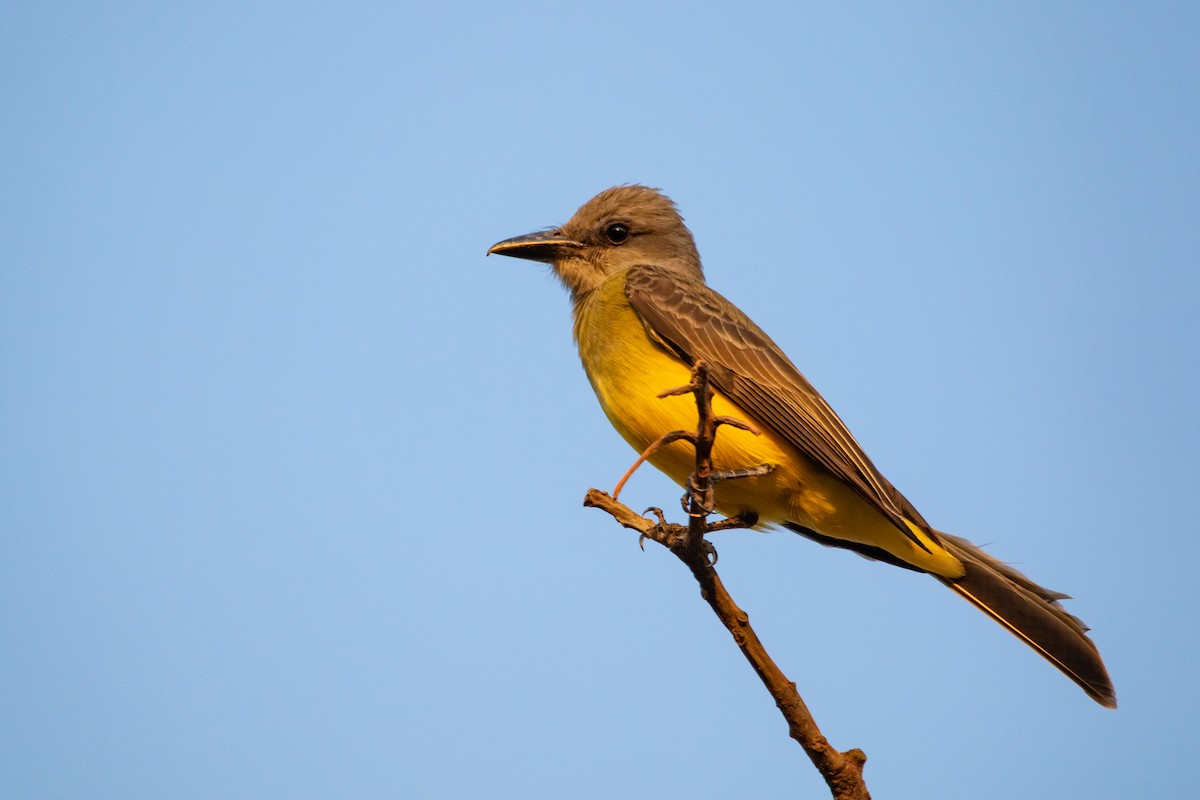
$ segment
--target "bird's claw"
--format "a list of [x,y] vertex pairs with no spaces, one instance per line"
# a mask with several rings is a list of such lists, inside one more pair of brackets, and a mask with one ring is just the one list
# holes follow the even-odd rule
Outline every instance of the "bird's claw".
[[667,523],[662,509],[657,507],[649,507],[643,511],[643,515],[652,514],[656,517],[659,525],[666,525]]
[[691,518],[700,518],[717,513],[711,488],[705,492],[699,492],[690,487],[681,498],[681,505],[684,512]]
[[685,492],[680,501],[684,512],[691,518],[701,518],[716,513],[715,503],[713,490],[711,485],[702,492],[696,483],[695,474],[688,478]]
[[[642,515],[653,514],[657,520],[658,527],[663,530],[668,525],[664,513],[661,508],[655,507],[649,507],[642,512]],[[644,551],[644,541],[649,538],[654,538],[646,533],[640,533],[638,540],[639,548]]]

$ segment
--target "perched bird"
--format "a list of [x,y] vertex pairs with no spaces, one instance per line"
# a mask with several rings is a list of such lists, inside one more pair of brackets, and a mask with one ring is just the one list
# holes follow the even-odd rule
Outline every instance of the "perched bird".
[[[587,202],[561,227],[506,239],[489,248],[492,253],[549,263],[573,300],[574,334],[586,374],[609,421],[638,453],[667,432],[696,426],[696,410],[690,395],[658,399],[659,392],[689,383],[691,366],[700,359],[708,365],[715,413],[743,419],[762,434],[723,427],[713,450],[713,469],[723,472],[772,465],[769,474],[717,483],[713,500],[723,515],[756,514],[761,524],[780,525],[826,545],[849,549],[869,558],[930,575],[986,613],[1052,663],[1102,706],[1116,707],[1115,691],[1096,647],[1086,635],[1087,627],[1058,603],[1067,596],[1047,590],[966,540],[933,529],[915,507],[879,472],[835,412],[779,348],[748,316],[706,284],[695,242],[673,202],[656,189],[629,184],[605,190]],[[683,486],[694,467],[694,455],[689,444],[676,442],[655,452],[649,462]]]

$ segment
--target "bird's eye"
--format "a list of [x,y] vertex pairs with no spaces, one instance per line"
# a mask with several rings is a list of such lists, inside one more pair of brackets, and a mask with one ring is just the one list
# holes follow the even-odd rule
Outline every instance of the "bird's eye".
[[620,223],[614,223],[607,226],[605,230],[605,235],[612,244],[619,244],[625,241],[629,238],[629,231],[627,225]]

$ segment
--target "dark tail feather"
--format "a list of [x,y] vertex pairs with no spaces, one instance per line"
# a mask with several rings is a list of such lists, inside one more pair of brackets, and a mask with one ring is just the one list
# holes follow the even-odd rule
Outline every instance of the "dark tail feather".
[[941,541],[966,567],[966,576],[956,580],[937,578],[1020,638],[1075,682],[1094,700],[1108,708],[1116,708],[1115,691],[1096,647],[1084,633],[1089,629],[1079,619],[1071,615],[1057,602],[1068,596],[1042,588],[1016,570],[1002,563],[965,539],[938,532]]

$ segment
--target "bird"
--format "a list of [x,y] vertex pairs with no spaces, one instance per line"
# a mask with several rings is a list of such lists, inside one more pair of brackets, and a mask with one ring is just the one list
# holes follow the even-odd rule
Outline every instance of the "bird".
[[[584,371],[609,422],[639,454],[667,432],[695,427],[696,409],[690,396],[657,397],[665,390],[690,383],[692,366],[704,362],[714,391],[713,413],[746,421],[755,431],[724,427],[711,453],[713,469],[724,473],[768,467],[766,473],[716,484],[713,506],[723,515],[756,517],[760,527],[783,527],[828,546],[847,549],[867,558],[932,576],[1026,643],[1104,707],[1116,708],[1116,692],[1086,625],[1060,604],[1069,596],[1044,588],[966,539],[934,529],[908,499],[882,475],[836,413],[775,342],[739,308],[707,285],[696,244],[675,203],[658,189],[633,183],[608,188],[584,203],[565,224],[496,242],[487,253],[546,263],[568,291],[572,304],[573,332]],[[688,443],[677,441],[653,452],[649,462],[684,487],[696,463]]]

